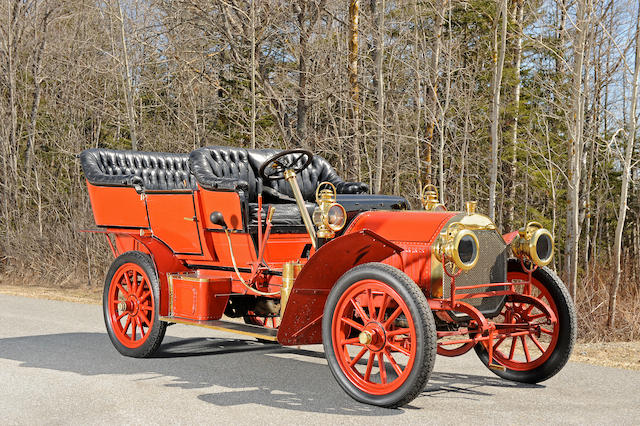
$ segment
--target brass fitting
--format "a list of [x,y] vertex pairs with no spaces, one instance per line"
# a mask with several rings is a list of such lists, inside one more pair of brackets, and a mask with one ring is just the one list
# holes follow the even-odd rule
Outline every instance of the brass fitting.
[[477,201],[468,201],[465,203],[466,211],[467,215],[470,215],[475,214],[477,205]]
[[518,235],[511,244],[512,251],[515,256],[528,259],[538,266],[545,266],[549,264],[553,258],[554,248],[554,241],[553,237],[549,231],[543,227],[540,223],[532,221],[518,231]]
[[303,266],[301,263],[293,261],[287,262],[283,264],[282,279],[281,295],[280,304],[280,317],[282,318],[294,283]]
[[372,336],[371,332],[365,330],[365,331],[360,332],[359,336],[359,340],[360,344],[367,345],[371,343],[372,341]]
[[[323,182],[317,186],[316,195],[316,202],[319,206],[314,210],[313,217],[313,222],[317,228],[316,237],[325,239],[334,237],[336,232],[342,229],[346,223],[346,212],[343,206],[337,203],[336,187],[331,182]],[[321,186],[326,188],[321,190]]]
[[422,204],[424,209],[428,211],[442,211],[446,210],[445,206],[439,201],[439,195],[438,190],[436,186],[432,184],[426,184],[422,189],[421,194],[421,198]]
[[440,262],[444,256],[445,261],[453,262],[459,268],[464,271],[470,270],[477,264],[479,256],[479,242],[474,232],[465,228],[460,222],[456,222],[449,225],[446,231],[439,235],[432,247],[432,251]]

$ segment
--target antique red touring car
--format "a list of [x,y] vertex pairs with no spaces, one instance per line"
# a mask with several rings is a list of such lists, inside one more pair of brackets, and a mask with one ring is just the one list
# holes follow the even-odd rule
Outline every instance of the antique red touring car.
[[286,345],[323,344],[328,364],[339,385],[357,401],[393,408],[407,403],[421,393],[429,379],[436,355],[457,356],[474,349],[481,361],[501,378],[534,384],[554,376],[568,361],[576,335],[575,309],[563,283],[547,266],[554,252],[553,236],[538,223],[532,221],[519,230],[501,236],[491,219],[475,212],[475,202],[468,202],[464,212],[447,211],[440,203],[434,187],[425,188],[422,211],[412,211],[403,197],[369,194],[366,184],[343,181],[325,159],[301,149],[283,151],[214,146],[183,154],[87,149],[80,156],[98,231],[105,234],[115,258],[106,277],[103,306],[107,331],[116,349],[126,356],[148,357],[158,349],[169,323],[189,324],[238,333]]

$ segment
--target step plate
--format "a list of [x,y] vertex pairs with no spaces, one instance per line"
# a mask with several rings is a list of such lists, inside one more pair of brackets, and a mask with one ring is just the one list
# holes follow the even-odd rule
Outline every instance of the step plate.
[[166,322],[197,326],[211,329],[233,333],[246,335],[270,341],[277,341],[277,329],[266,328],[259,326],[239,323],[235,322],[219,320],[193,320],[176,317],[162,316],[159,319]]

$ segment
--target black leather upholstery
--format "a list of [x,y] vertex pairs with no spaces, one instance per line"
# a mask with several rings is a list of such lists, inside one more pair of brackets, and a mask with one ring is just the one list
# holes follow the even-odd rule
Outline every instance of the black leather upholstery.
[[[212,146],[194,150],[189,154],[179,154],[91,148],[80,153],[81,164],[88,181],[94,185],[107,186],[141,186],[147,190],[180,190],[196,188],[196,181],[205,189],[216,190],[239,191],[247,203],[249,222],[248,227],[257,226],[257,183],[258,171],[263,162],[280,151],[272,149],[257,150],[222,146]],[[347,210],[349,220],[361,211],[403,209],[408,207],[408,202],[401,197],[361,194],[369,189],[365,183],[344,182],[324,158],[315,155],[312,162],[297,178],[310,216],[315,208],[315,192],[318,184],[325,181],[333,182],[338,193],[338,200]],[[289,184],[283,180],[265,182],[263,190],[265,203],[261,214],[264,221],[270,203],[276,207],[272,225],[304,232],[304,225]]]
[[254,202],[257,198],[256,185],[256,173],[249,164],[247,150],[242,148],[219,146],[211,146],[192,151],[189,155],[189,159],[192,172],[195,176],[198,183],[204,188],[210,190],[220,190],[243,191],[247,193],[249,202]]
[[116,150],[97,148],[92,148],[83,151],[80,155],[80,160],[87,180],[92,184],[102,186],[130,186],[139,185],[148,190],[181,190],[195,188],[195,178],[190,174],[187,154],[179,154],[152,152]]
[[[274,217],[273,215],[272,222],[273,226],[301,227],[305,226],[296,203],[288,203],[286,204],[272,204],[275,208]],[[250,226],[256,226],[258,223],[258,207],[257,203],[249,203],[249,210]],[[267,212],[270,206],[269,204],[263,204],[262,215],[262,223],[265,224]],[[317,204],[306,203],[305,206],[311,216]],[[302,228],[302,232],[304,232],[304,228]]]
[[[199,184],[206,189],[239,190],[248,191],[248,201],[253,202],[257,201],[256,182],[260,166],[270,157],[282,151],[273,149],[248,149],[220,146],[209,146],[192,151],[189,157],[191,170]],[[315,192],[318,184],[324,181],[328,181],[334,184],[338,193],[349,194],[362,193],[368,191],[368,186],[363,183],[344,182],[324,158],[315,155],[312,163],[298,175],[297,179],[304,199],[310,202],[315,202]],[[294,202],[293,195],[289,184],[284,180],[264,182],[264,196],[268,202]]]
[[[304,199],[309,202],[315,202],[315,194],[318,184],[327,181],[335,185],[338,194],[355,194],[366,193],[369,186],[361,182],[346,182],[341,178],[324,158],[317,155],[313,157],[312,163],[297,176],[297,181]],[[257,174],[260,167],[266,160],[281,151],[273,149],[248,149],[249,162]],[[277,194],[283,195],[290,199],[294,196],[290,186],[284,179],[265,182],[265,188],[271,188],[275,190]],[[273,194],[266,194],[267,198],[271,195],[273,199]]]

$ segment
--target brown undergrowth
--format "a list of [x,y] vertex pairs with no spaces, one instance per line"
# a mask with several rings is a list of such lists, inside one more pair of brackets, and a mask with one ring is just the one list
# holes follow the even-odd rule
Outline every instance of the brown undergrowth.
[[[86,264],[78,263],[65,266],[65,262],[56,262],[54,258],[49,258],[41,259],[36,269],[27,262],[20,262],[15,259],[5,259],[0,272],[0,293],[53,299],[95,303],[100,301],[105,274],[112,259],[107,255],[96,258],[92,265],[90,275]],[[599,266],[584,277],[579,288],[576,305],[578,317],[578,341],[585,343],[624,341],[640,341],[640,285],[628,270],[624,272],[618,296],[616,318],[616,325],[612,330],[606,326],[610,287],[615,275],[610,268]],[[48,268],[41,266],[47,262],[51,262]]]
[[624,268],[617,299],[615,322],[615,327],[607,328],[607,318],[611,285],[614,281],[615,274],[612,268],[600,265],[596,267],[582,279],[578,291],[576,303],[578,318],[578,340],[584,342],[632,341],[640,340],[640,285],[627,264]]

